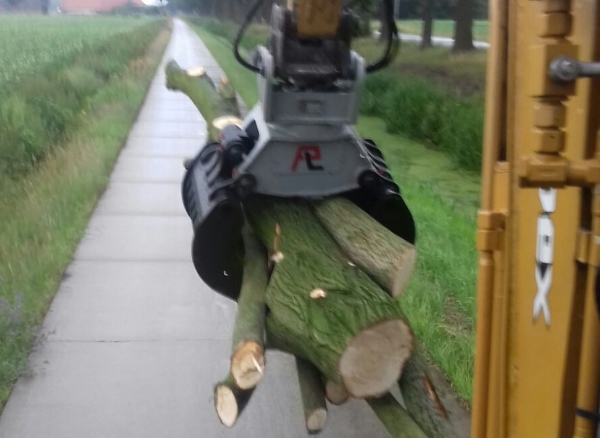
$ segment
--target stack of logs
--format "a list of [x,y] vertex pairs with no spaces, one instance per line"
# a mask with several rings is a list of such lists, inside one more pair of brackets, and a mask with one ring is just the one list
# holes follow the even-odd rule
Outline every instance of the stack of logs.
[[[429,375],[429,367],[414,339],[398,300],[407,285],[415,265],[415,248],[386,229],[347,199],[335,198],[319,201],[259,199],[245,204],[246,224],[242,232],[245,252],[242,287],[238,300],[229,375],[215,386],[214,397],[217,413],[224,426],[233,426],[252,396],[266,370],[265,352],[268,347],[294,355],[304,408],[307,431],[315,434],[324,428],[327,416],[327,401],[338,406],[350,398],[365,399],[394,437],[461,437],[466,435],[455,426],[452,411],[444,407],[438,394],[442,397],[453,394],[444,382],[434,388]],[[216,86],[202,70],[184,71],[173,60],[166,67],[168,89],[184,92],[195,104],[206,120],[216,120],[223,116],[238,116],[235,92],[225,79]],[[399,382],[405,406],[401,406],[390,392]],[[217,138],[218,122],[209,127],[210,136]]]

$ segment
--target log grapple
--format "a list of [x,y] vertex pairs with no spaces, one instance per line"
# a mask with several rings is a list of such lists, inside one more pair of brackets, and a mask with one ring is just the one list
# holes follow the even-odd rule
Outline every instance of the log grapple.
[[251,9],[235,41],[235,57],[242,65],[256,73],[258,78],[259,101],[242,122],[228,124],[220,129],[219,138],[208,142],[187,167],[182,189],[183,202],[194,226],[193,261],[199,276],[214,290],[233,299],[237,298],[241,286],[243,249],[241,232],[244,221],[244,206],[261,196],[319,199],[340,195],[349,199],[387,228],[410,243],[415,242],[415,223],[389,171],[382,153],[373,140],[361,138],[352,127],[357,118],[361,93],[365,76],[386,66],[394,57],[399,41],[390,0],[384,0],[387,19],[387,45],[382,59],[369,66],[350,46],[357,20],[352,12],[342,7],[341,0],[302,0],[286,8],[273,5],[270,34],[266,46],[260,46],[253,51],[248,61],[240,55],[238,47],[244,32],[263,0],[257,0]]

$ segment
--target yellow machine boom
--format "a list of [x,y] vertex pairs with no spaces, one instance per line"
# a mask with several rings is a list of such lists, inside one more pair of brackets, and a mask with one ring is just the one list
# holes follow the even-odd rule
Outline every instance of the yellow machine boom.
[[[595,438],[600,388],[600,318],[594,299],[600,254],[600,78],[559,81],[551,77],[553,62],[566,55],[573,60],[590,63],[600,61],[600,0],[490,0],[491,48],[489,52],[482,198],[477,240],[479,259],[475,387],[472,429],[472,438],[567,438]],[[577,65],[568,60],[561,73],[576,73]],[[585,68],[593,74],[598,65],[587,64]]]
[[288,0],[288,8],[296,11],[298,34],[302,37],[326,37],[335,36],[338,28],[342,4],[342,0]]

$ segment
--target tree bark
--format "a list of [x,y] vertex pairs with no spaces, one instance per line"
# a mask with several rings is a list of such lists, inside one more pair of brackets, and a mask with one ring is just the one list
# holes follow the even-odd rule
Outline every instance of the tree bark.
[[380,31],[380,35],[379,40],[383,42],[384,41],[386,41],[386,37],[388,32],[389,32],[389,24],[386,15],[385,5],[381,4],[379,6],[379,14],[381,22]]
[[432,47],[433,18],[433,0],[422,0],[422,18],[423,22],[422,35],[420,47],[421,51],[431,47]]
[[428,436],[433,437],[458,438],[469,436],[470,430],[470,415],[443,376],[430,367],[419,348],[416,348],[413,355],[404,368],[402,377],[399,382],[406,408],[410,415]]
[[268,282],[267,256],[263,248],[254,235],[250,227],[246,225],[242,232],[245,251],[242,284],[237,306],[235,322],[232,342],[233,346],[233,352],[231,358],[230,372],[237,386],[242,389],[249,389],[255,387],[262,378],[265,365],[264,351],[265,329],[265,294]]
[[296,357],[296,365],[299,383],[305,416],[306,428],[310,434],[318,433],[324,429],[327,417],[327,409],[322,378],[318,370],[315,366],[301,358]]
[[455,28],[453,52],[462,52],[474,50],[472,29],[473,25],[473,0],[456,0],[455,13]]
[[447,438],[443,435],[426,435],[420,427],[414,422],[410,416],[398,402],[392,394],[388,393],[381,398],[367,400],[369,405],[389,432],[395,438],[425,438],[442,437]]
[[203,116],[207,122],[210,139],[217,139],[219,130],[212,124],[217,118],[226,116],[239,117],[239,111],[235,91],[226,79],[223,79],[217,88],[203,68],[185,71],[181,69],[175,61],[170,61],[166,67],[166,75],[167,77],[166,86],[169,90],[182,92],[188,96]]
[[279,201],[275,202],[264,201],[247,206],[248,216],[260,240],[268,247],[273,243],[276,226],[280,226],[281,234],[279,248],[283,258],[274,268],[265,298],[269,310],[266,325],[269,336],[286,351],[303,358],[314,364],[327,379],[344,384],[350,395],[356,398],[373,397],[386,393],[400,375],[403,364],[410,356],[412,349],[412,332],[402,317],[399,306],[364,273],[350,265],[335,242],[320,225],[307,203]]
[[[397,236],[374,220],[365,212],[357,207],[350,201],[340,198],[336,198],[320,202],[315,204],[315,213],[325,228],[350,259],[369,275],[394,298],[398,298],[405,289],[414,270],[416,259],[416,251],[414,246]],[[342,223],[339,218],[344,218]]]

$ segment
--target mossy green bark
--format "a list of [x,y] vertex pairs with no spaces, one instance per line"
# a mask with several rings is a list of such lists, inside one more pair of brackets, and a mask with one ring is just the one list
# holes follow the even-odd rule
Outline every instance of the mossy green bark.
[[191,76],[186,71],[181,69],[175,61],[170,61],[165,68],[166,76],[166,87],[170,90],[182,92],[189,97],[205,119],[206,120],[210,139],[218,139],[218,131],[211,123],[220,116],[235,116],[239,117],[239,110],[237,104],[236,94],[231,85],[227,82],[219,84],[217,88],[206,73],[198,77]]
[[423,431],[398,402],[392,394],[389,393],[378,399],[371,399],[367,400],[369,405],[389,432],[395,438],[435,438],[444,436],[442,435],[428,436]]
[[399,382],[407,410],[416,423],[431,437],[461,438],[470,435],[469,413],[464,409],[450,385],[440,379],[435,379],[428,374],[429,366],[418,348],[406,364]]
[[246,341],[254,341],[264,349],[265,311],[265,294],[268,282],[267,254],[250,227],[246,224],[242,231],[245,252],[242,285],[238,301],[232,343],[233,351]]
[[[399,237],[375,221],[365,212],[348,200],[343,198],[334,198],[315,203],[315,213],[323,225],[346,254],[363,270],[367,273],[382,287],[394,297],[399,297],[407,285],[415,265],[415,247]],[[343,217],[343,224],[339,223]]]
[[318,425],[312,424],[311,417],[316,417],[315,412],[320,411],[326,417],[327,408],[325,398],[325,393],[323,381],[319,371],[315,366],[301,358],[296,357],[296,367],[305,416],[306,425],[309,433],[315,433],[320,431],[323,427],[314,427]]
[[[398,302],[392,299],[362,271],[352,264],[313,214],[310,204],[299,201],[276,201],[262,200],[247,206],[248,217],[257,235],[265,246],[270,247],[274,240],[276,225],[280,225],[281,235],[278,249],[285,257],[274,268],[265,298],[268,310],[266,324],[268,336],[271,342],[286,351],[303,358],[314,364],[327,379],[339,382],[338,362],[350,339],[362,331],[380,322],[402,318]],[[312,298],[310,293],[318,289],[325,291],[325,298]]]

